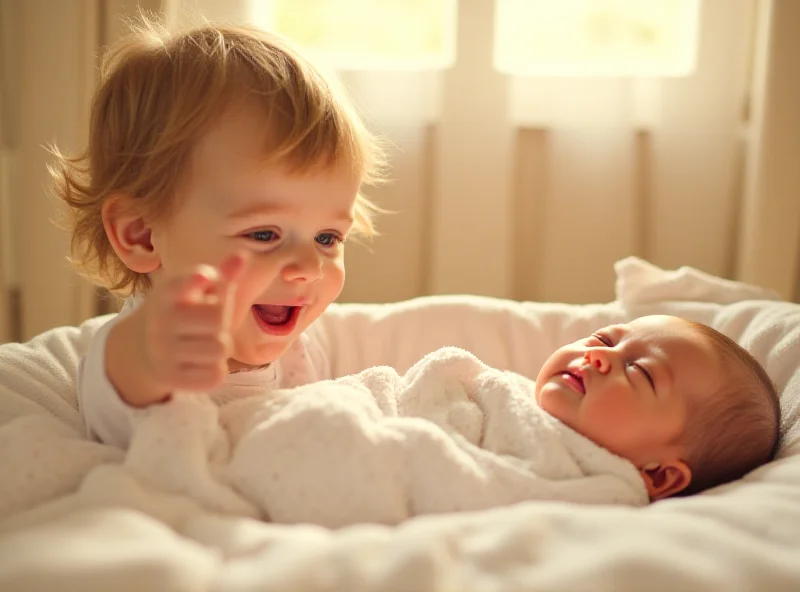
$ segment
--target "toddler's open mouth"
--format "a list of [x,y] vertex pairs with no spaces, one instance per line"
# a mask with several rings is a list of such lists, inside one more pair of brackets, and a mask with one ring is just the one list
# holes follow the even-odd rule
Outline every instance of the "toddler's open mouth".
[[261,329],[266,332],[275,335],[288,335],[294,330],[302,307],[297,306],[262,304],[257,304],[252,306],[254,316]]

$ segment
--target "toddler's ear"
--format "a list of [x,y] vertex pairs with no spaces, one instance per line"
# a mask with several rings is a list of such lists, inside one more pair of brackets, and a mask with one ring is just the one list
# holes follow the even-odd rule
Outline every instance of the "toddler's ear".
[[685,462],[680,460],[673,460],[661,464],[651,463],[639,469],[652,501],[667,498],[684,490],[691,483],[691,470]]
[[128,268],[137,273],[144,274],[151,273],[160,267],[160,257],[154,248],[151,239],[151,229],[139,213],[133,208],[126,205],[127,198],[121,196],[109,198],[102,206],[102,215],[104,227],[110,243],[116,254]]

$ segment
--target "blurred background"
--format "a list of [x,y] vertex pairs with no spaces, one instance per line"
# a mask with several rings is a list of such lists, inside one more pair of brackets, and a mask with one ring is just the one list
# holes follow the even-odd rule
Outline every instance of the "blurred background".
[[371,127],[391,142],[392,182],[370,193],[377,202],[394,213],[380,219],[381,236],[368,247],[348,247],[348,282],[340,301],[384,302],[427,294],[470,293],[524,300],[595,302],[613,299],[613,261],[634,254],[663,267],[694,266],[710,273],[771,287],[789,300],[800,294],[800,0],[101,0],[0,0],[0,341],[26,339],[55,325],[74,324],[114,306],[74,274],[66,262],[68,237],[51,222],[58,208],[48,189],[46,144],[55,141],[65,151],[77,150],[85,140],[88,106],[103,48],[127,31],[125,23],[144,9],[177,26],[208,20],[253,23],[289,36],[338,71]]

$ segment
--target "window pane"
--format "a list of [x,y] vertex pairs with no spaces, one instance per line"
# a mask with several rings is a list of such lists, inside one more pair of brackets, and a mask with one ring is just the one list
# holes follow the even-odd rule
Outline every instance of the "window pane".
[[556,76],[684,76],[690,74],[695,66],[700,0],[497,0],[498,4],[496,23],[495,64],[499,70],[515,75]]
[[455,37],[456,0],[260,0],[258,14],[259,24],[284,35],[310,50],[322,54],[328,62],[340,69],[428,69],[448,67],[454,59]]

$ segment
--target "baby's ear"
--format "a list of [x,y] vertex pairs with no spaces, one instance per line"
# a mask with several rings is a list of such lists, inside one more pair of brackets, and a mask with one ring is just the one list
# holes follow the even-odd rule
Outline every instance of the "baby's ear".
[[684,490],[691,483],[691,470],[685,462],[680,460],[676,460],[658,464],[654,464],[646,465],[639,470],[647,488],[650,497],[652,501],[663,499],[674,495]]
[[159,268],[161,264],[160,257],[154,248],[151,239],[151,229],[144,219],[130,203],[130,198],[123,196],[114,196],[106,200],[102,207],[102,216],[104,227],[110,243],[116,254],[128,268],[137,273],[144,274],[150,273]]

